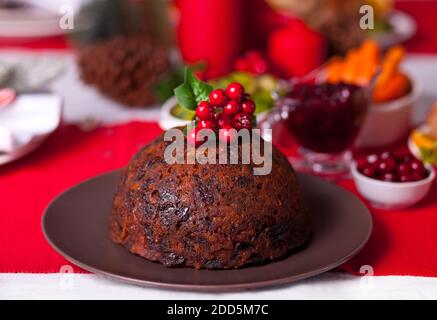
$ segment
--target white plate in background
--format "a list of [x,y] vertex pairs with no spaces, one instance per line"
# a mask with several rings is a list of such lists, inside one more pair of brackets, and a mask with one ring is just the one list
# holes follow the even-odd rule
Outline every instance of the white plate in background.
[[92,24],[88,16],[88,18],[78,12],[74,16],[74,28],[73,30],[60,27],[60,20],[62,16],[60,9],[64,4],[61,0],[58,6],[60,10],[52,11],[48,10],[42,7],[33,7],[25,6],[13,9],[0,7],[0,38],[21,38],[26,39],[30,38],[54,36],[59,35],[66,34],[72,31],[82,30],[87,28]]
[[31,152],[41,145],[49,135],[57,129],[61,121],[61,108],[62,102],[60,97],[52,94],[28,94],[18,96],[14,103],[0,110],[0,166],[20,158]]
[[388,22],[392,29],[386,32],[372,32],[371,37],[377,41],[382,47],[386,49],[394,45],[402,43],[412,38],[416,34],[417,30],[417,24],[414,18],[408,14],[402,11],[397,10],[393,10],[388,19]]

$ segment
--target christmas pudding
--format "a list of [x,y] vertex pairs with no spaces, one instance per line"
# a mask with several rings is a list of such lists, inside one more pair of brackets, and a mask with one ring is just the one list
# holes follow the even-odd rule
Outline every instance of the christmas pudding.
[[[170,267],[181,266],[209,269],[223,269],[236,268],[277,259],[304,245],[309,240],[310,222],[301,200],[301,193],[295,172],[285,157],[275,147],[271,149],[271,170],[269,174],[255,175],[252,170],[257,166],[252,159],[246,164],[185,164],[169,164],[164,157],[166,148],[172,143],[161,135],[137,153],[124,170],[115,195],[111,217],[111,237],[114,242],[122,245],[131,252],[152,261],[156,261]],[[187,144],[199,145],[193,138],[201,127],[223,128],[225,133],[219,133],[219,139],[229,141],[233,139],[230,128],[251,128],[253,122],[240,120],[252,117],[254,110],[253,103],[239,84],[231,84],[227,90],[215,90],[210,92],[208,101],[202,101],[197,109],[197,127],[189,131],[184,138]],[[238,151],[241,156],[245,141],[238,144]],[[184,158],[188,158],[189,148],[184,150]],[[224,151],[218,148],[217,153]]]

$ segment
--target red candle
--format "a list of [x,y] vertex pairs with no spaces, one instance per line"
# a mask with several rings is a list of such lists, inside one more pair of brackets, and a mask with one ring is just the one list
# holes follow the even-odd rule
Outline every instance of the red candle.
[[306,26],[302,21],[296,19],[292,21],[286,26],[279,29],[271,33],[268,45],[268,55],[277,73],[284,77],[300,77],[310,72],[322,64],[326,56],[326,42],[322,35]]
[[242,38],[242,20],[244,16],[243,7],[243,1],[229,0],[177,0],[176,3],[180,13],[180,18],[177,30],[177,34],[180,51],[185,62],[190,63],[194,63],[202,61],[206,63],[207,67],[205,75],[209,78],[213,78],[225,75],[233,70],[233,64],[235,60],[241,52]]

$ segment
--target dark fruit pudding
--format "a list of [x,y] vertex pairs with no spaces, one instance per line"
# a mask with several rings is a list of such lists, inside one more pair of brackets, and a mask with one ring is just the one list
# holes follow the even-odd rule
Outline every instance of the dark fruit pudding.
[[390,182],[400,182],[400,183],[417,181],[422,180],[428,177],[430,173],[425,167],[422,162],[417,159],[411,154],[407,152],[392,152],[386,151],[378,154],[373,154],[365,156],[361,156],[356,159],[357,169],[360,173],[370,178]]
[[341,84],[316,84],[302,83],[294,86],[283,101],[289,106],[289,113],[287,121],[287,126],[301,145],[307,149],[319,153],[333,154],[340,153],[346,150],[351,146],[358,134],[362,124],[367,107],[367,102],[366,91],[361,87],[354,85],[339,83]]

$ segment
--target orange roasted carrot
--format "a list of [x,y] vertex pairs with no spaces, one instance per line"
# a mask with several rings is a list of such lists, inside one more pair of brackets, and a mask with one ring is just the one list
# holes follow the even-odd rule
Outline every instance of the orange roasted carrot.
[[356,82],[361,85],[365,85],[369,83],[377,68],[379,64],[379,45],[374,41],[369,39],[364,41],[360,49],[360,58],[359,69],[357,77]]
[[352,49],[346,54],[345,64],[343,72],[342,79],[345,83],[355,83],[355,81],[357,77],[360,60],[359,50],[355,48],[356,49]]
[[382,69],[381,74],[378,78],[376,86],[381,86],[387,83],[395,73],[397,73],[401,62],[405,55],[405,49],[401,46],[394,46],[388,51],[384,58],[382,65]]
[[376,86],[373,92],[373,101],[377,103],[390,101],[401,97],[407,94],[411,89],[411,84],[408,76],[403,73],[395,73],[389,78],[387,82],[381,85]]
[[328,63],[327,68],[327,81],[330,83],[337,83],[341,81],[344,65],[343,59],[342,59],[338,57],[334,58]]

